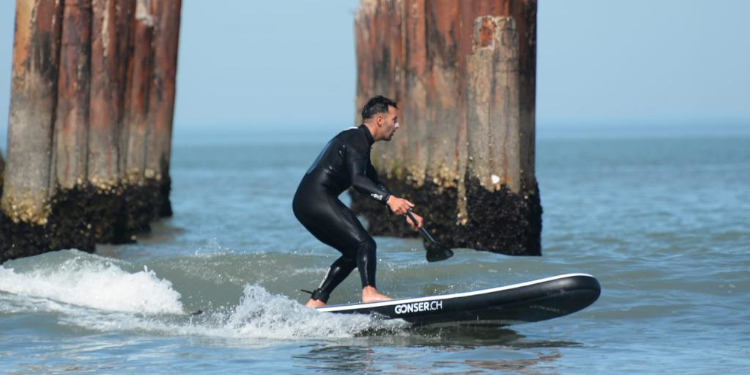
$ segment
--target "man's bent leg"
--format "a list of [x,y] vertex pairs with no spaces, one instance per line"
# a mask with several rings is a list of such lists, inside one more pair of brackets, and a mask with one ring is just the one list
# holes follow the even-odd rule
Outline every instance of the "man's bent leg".
[[370,286],[375,287],[375,277],[377,260],[376,255],[376,244],[372,238],[368,238],[368,239],[359,243],[356,250],[356,264],[359,270],[362,286],[363,287]]
[[377,292],[375,285],[375,278],[377,258],[376,255],[376,245],[373,239],[371,238],[360,243],[357,248],[357,266],[359,270],[363,289],[362,292],[362,302],[372,302],[390,300],[390,298]]
[[[307,305],[310,306],[310,302],[313,300],[319,301],[324,304],[328,301],[330,294],[351,272],[356,267],[356,263],[353,259],[343,256],[339,258],[331,265],[327,274],[323,281],[318,288],[313,291],[311,298]],[[319,305],[321,304],[313,303],[313,305]]]

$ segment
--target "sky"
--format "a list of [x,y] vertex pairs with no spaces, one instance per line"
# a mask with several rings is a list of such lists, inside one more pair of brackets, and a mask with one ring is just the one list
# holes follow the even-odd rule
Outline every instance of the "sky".
[[[576,124],[587,124],[600,127],[659,124],[708,127],[729,124],[750,128],[750,21],[750,0],[540,0],[538,8],[537,91],[537,128],[544,130]],[[184,0],[179,50],[175,129],[201,129],[216,125],[226,129],[253,128],[279,129],[284,127],[317,126],[339,129],[354,123],[355,68],[353,22],[358,0],[220,1]],[[0,3],[0,132],[6,133],[8,114],[15,1],[5,0]]]

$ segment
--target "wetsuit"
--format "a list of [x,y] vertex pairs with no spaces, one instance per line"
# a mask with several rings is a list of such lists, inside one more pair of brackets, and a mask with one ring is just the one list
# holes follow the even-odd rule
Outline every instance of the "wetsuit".
[[359,270],[362,286],[375,286],[376,252],[376,244],[360,223],[353,212],[338,199],[339,195],[351,186],[375,199],[385,204],[390,196],[388,189],[378,180],[377,174],[370,161],[370,150],[374,140],[365,124],[339,133],[327,144],[307,172],[300,183],[293,200],[293,210],[296,217],[317,239],[341,252],[342,256],[332,264],[324,280],[312,294],[312,298],[326,303],[332,290],[344,280],[356,266]]

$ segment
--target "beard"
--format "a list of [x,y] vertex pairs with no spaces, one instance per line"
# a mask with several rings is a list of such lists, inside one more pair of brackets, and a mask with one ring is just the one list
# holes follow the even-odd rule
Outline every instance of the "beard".
[[390,133],[385,139],[386,141],[390,141],[395,133],[396,132],[395,128],[394,130],[390,132]]

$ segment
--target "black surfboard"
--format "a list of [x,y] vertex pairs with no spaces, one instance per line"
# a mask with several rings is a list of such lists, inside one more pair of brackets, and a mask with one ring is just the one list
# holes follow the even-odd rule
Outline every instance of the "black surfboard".
[[566,315],[581,310],[596,301],[600,294],[600,283],[592,276],[587,274],[567,274],[516,284],[468,292],[413,298],[396,299],[380,302],[325,306],[318,308],[318,311],[341,313],[376,314],[387,319],[402,319],[415,325],[451,324],[470,325],[508,325],[546,320]]

